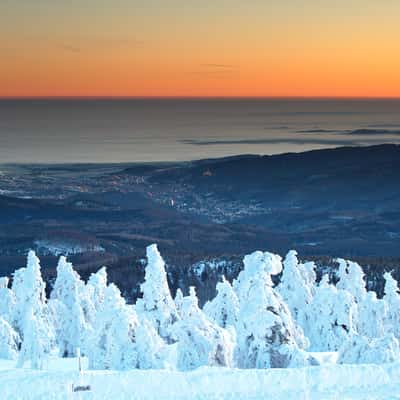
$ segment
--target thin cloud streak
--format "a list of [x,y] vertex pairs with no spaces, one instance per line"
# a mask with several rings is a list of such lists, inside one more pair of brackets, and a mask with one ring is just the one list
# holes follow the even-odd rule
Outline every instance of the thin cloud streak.
[[231,64],[227,64],[211,63],[206,63],[199,66],[207,68],[225,69],[235,69],[238,67],[236,66]]
[[239,71],[237,66],[229,64],[211,63],[199,64],[200,69],[196,71],[191,71],[187,74],[201,77],[218,78],[228,78],[237,75]]
[[305,134],[318,134],[329,133],[339,135],[347,135],[368,136],[389,135],[396,135],[394,136],[400,135],[400,130],[380,129],[361,128],[352,130],[339,130],[321,129],[317,128],[315,129],[297,130],[296,133]]
[[79,47],[66,44],[62,44],[64,45],[61,45],[61,49],[63,49],[65,51],[75,53],[79,53],[83,50]]
[[[68,43],[61,44],[59,47],[63,50],[69,52],[75,53],[79,53],[83,51],[89,51],[94,48],[110,49],[123,48],[139,48],[144,46],[145,41],[134,38],[118,38],[96,37],[98,38],[90,37],[85,38],[76,38],[72,41]],[[71,42],[79,43],[79,45],[76,45]]]
[[[372,144],[381,144],[383,140],[375,139],[362,140],[342,139],[297,138],[264,138],[262,139],[234,139],[212,140],[197,140],[187,139],[179,141],[182,143],[195,146],[207,146],[230,145],[251,145],[274,144],[296,144],[301,145],[305,144],[320,145],[351,146],[358,146]],[[393,141],[389,141],[386,143],[393,143]]]

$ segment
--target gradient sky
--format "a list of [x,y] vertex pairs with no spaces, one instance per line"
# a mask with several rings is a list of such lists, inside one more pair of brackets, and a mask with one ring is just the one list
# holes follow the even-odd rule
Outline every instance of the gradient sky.
[[0,0],[0,96],[283,96],[400,96],[400,0],[181,0]]

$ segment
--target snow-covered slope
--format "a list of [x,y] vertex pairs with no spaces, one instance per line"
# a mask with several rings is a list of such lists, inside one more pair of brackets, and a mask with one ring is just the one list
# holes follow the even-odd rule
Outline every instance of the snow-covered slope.
[[[183,372],[163,370],[135,370],[123,372],[99,371],[88,371],[80,376],[78,372],[63,370],[62,363],[58,366],[60,370],[41,371],[22,369],[7,369],[6,361],[1,361],[0,366],[6,369],[0,371],[0,398],[11,400],[86,399],[107,400],[111,399],[148,400],[217,400],[232,399],[260,400],[269,399],[280,400],[355,399],[359,400],[376,399],[400,399],[400,363],[380,365],[331,365],[293,369],[249,370],[203,367],[191,372]],[[90,385],[90,392],[72,393],[72,384],[76,385]],[[68,362],[66,366],[71,366],[73,360],[62,359],[61,363]]]

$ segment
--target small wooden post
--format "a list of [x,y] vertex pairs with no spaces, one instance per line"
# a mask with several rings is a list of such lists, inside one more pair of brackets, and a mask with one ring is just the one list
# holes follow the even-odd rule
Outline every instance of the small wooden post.
[[80,348],[78,346],[77,351],[78,365],[78,369],[79,373],[82,373],[82,369],[81,356]]
[[80,348],[77,348],[76,355],[77,353],[78,365],[78,370],[80,377],[79,382],[80,380],[79,385],[75,386],[76,385],[72,384],[72,393],[81,392],[91,391],[91,386],[89,385],[84,385],[81,383],[83,374],[82,363]]

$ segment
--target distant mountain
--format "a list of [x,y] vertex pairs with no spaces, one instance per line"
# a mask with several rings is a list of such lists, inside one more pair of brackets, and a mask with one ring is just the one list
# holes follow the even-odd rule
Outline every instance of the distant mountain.
[[[245,196],[259,200],[261,195],[262,201],[271,206],[280,208],[292,205],[315,205],[324,209],[350,206],[357,209],[370,207],[373,202],[382,201],[395,205],[400,196],[400,145],[380,145],[368,147],[347,147],[328,150],[319,150],[300,153],[293,153],[270,156],[251,156],[235,157],[219,160],[204,160],[192,163],[189,167],[167,169],[153,175],[150,182],[173,184],[177,182],[194,186],[197,190],[217,192],[221,196],[226,198],[237,197],[241,199]],[[389,204],[380,204],[384,207],[388,208]],[[362,203],[354,204],[355,200]]]
[[[110,276],[124,291],[137,294],[142,272],[141,262],[146,244],[157,242],[170,267],[170,279],[189,282],[184,270],[203,260],[231,260],[236,266],[243,255],[256,249],[267,249],[282,254],[295,247],[302,258],[323,259],[340,256],[354,259],[362,258],[370,274],[378,268],[400,265],[394,260],[400,260],[400,146],[388,144],[368,147],[350,147],[266,156],[249,155],[176,163],[52,166],[19,166],[0,175],[0,273],[9,273],[24,264],[24,256],[29,248],[35,248],[41,256],[46,276],[51,280],[56,260],[53,249],[80,249],[69,253],[78,270],[86,277],[104,262],[109,266]],[[202,300],[209,296],[199,292]]]

